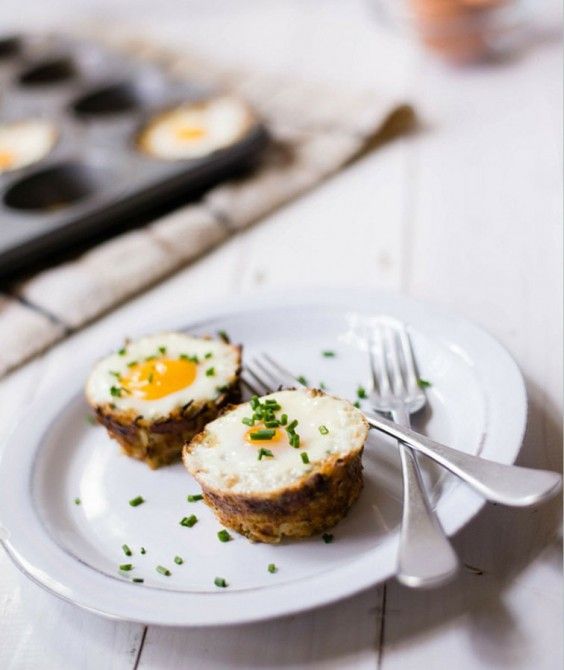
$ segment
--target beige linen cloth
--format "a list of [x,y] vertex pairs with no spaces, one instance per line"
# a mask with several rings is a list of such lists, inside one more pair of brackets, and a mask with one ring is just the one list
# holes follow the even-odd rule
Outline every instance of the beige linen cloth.
[[170,52],[154,44],[121,36],[117,40],[104,35],[104,41],[109,47],[124,49],[137,58],[157,62],[171,74],[201,81],[205,72],[205,82],[233,92],[248,101],[265,121],[273,140],[254,172],[244,178],[224,183],[212,189],[198,202],[187,205],[145,227],[117,236],[68,261],[41,272],[12,287],[0,300],[0,377],[115,306],[189,263],[233,234],[256,222],[273,210],[310,189],[357,157],[414,125],[414,114],[409,105],[369,92],[345,92],[269,75],[229,70],[188,53]]

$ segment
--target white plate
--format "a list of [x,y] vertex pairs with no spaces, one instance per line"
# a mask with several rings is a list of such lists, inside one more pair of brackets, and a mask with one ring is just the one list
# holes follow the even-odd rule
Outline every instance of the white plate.
[[[348,517],[333,530],[334,542],[326,545],[319,537],[275,546],[253,544],[238,535],[231,543],[219,543],[216,533],[221,527],[203,502],[187,503],[186,495],[199,489],[180,464],[154,471],[124,456],[101,428],[89,425],[81,387],[92,362],[106,351],[85,351],[82,370],[66,371],[52,391],[30,408],[29,412],[6,444],[0,468],[0,517],[4,530],[3,545],[24,574],[62,598],[106,616],[161,625],[220,625],[252,621],[292,613],[327,603],[370,587],[394,574],[400,515],[401,479],[394,444],[374,435],[365,451],[365,489]],[[522,378],[514,362],[499,344],[474,325],[424,304],[393,295],[328,291],[291,298],[265,294],[200,314],[193,322],[153,323],[153,332],[174,326],[203,334],[225,328],[235,342],[243,342],[247,353],[266,350],[316,385],[322,381],[336,394],[353,399],[358,384],[369,385],[367,358],[358,332],[371,317],[388,313],[409,323],[422,378],[431,380],[429,408],[416,425],[433,437],[459,449],[510,464],[518,454],[526,422],[526,399]],[[484,501],[451,476],[437,477],[437,470],[427,467],[428,482],[432,484],[438,514],[447,533],[452,534],[470,520]],[[194,512],[200,521],[191,529],[180,526],[179,519]],[[127,501],[141,494],[147,503],[133,509]],[[136,568],[122,576],[117,565],[131,562]],[[214,585],[214,577],[224,577],[230,585],[223,590]],[[164,565],[172,571],[170,578],[156,573],[155,566]],[[135,553],[128,559],[120,548],[126,542]],[[328,348],[337,351],[336,358],[325,358],[320,353]],[[267,571],[270,562],[279,566],[276,575]],[[174,555],[183,556],[184,565],[175,565]],[[130,582],[133,576],[144,578],[144,584]],[[115,332],[114,345],[118,345],[123,334]]]

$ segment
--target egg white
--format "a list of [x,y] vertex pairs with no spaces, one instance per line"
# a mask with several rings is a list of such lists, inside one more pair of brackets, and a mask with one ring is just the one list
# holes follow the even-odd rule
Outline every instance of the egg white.
[[9,165],[3,166],[0,162],[0,173],[20,169],[41,160],[52,150],[58,139],[58,132],[54,124],[46,120],[36,119],[0,124],[0,155],[6,153],[12,157]]
[[[175,409],[181,407],[190,401],[194,402],[215,400],[221,393],[220,388],[233,382],[239,366],[237,353],[235,348],[219,340],[208,340],[177,333],[164,333],[145,337],[130,343],[126,346],[124,355],[117,352],[99,361],[91,372],[86,385],[86,394],[90,403],[95,406],[112,403],[117,411],[132,412],[151,420],[168,416]],[[127,364],[134,361],[141,362],[149,356],[160,356],[159,347],[166,347],[166,358],[179,358],[181,354],[196,355],[199,360],[197,374],[193,383],[186,387],[157,399],[144,399],[124,393],[119,397],[111,395],[111,388],[119,384],[113,372],[125,377],[131,371]],[[215,375],[207,376],[205,371],[213,366]],[[213,354],[210,358],[204,358],[207,353]]]
[[[210,153],[233,143],[245,133],[251,124],[252,118],[248,108],[243,102],[233,97],[225,96],[202,102],[185,103],[161,114],[151,121],[139,134],[138,146],[145,152],[160,159],[173,160],[196,158]],[[177,135],[185,127],[201,128],[206,132],[201,137],[184,140]]]
[[[321,462],[336,454],[343,455],[363,446],[367,433],[367,425],[360,411],[349,402],[326,395],[313,396],[305,390],[279,391],[264,397],[274,399],[283,407],[275,416],[287,413],[289,421],[298,420],[296,431],[300,436],[300,448],[290,446],[283,427],[284,438],[280,442],[250,444],[244,439],[248,426],[242,423],[242,418],[252,416],[253,411],[249,403],[245,403],[206,425],[207,439],[195,445],[186,458],[189,470],[204,484],[216,490],[228,490],[233,493],[264,493],[287,486],[295,482]],[[258,454],[261,446],[273,452],[273,458],[265,457],[258,461]],[[305,465],[301,458],[303,452],[307,453],[310,463]],[[325,426],[329,432],[325,435],[320,433],[319,426]]]

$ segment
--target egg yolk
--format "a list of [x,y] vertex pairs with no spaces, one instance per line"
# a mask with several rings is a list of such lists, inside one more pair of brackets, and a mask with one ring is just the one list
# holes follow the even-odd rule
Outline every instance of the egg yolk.
[[11,152],[5,151],[0,151],[0,169],[10,168],[13,165],[15,157]]
[[127,375],[121,377],[120,382],[123,389],[133,395],[144,400],[156,400],[190,386],[194,381],[197,375],[197,365],[192,361],[181,359],[160,358],[156,360],[141,362],[131,367]]
[[179,127],[176,131],[176,135],[178,139],[185,141],[190,141],[200,139],[206,134],[204,129],[200,127],[194,126],[185,126]]
[[[283,434],[281,430],[277,428],[275,429],[268,429],[263,424],[257,424],[251,427],[245,432],[244,437],[246,442],[252,445],[259,445],[272,444],[280,442],[283,438]],[[265,439],[253,439],[250,435],[265,430],[274,430],[273,436]]]

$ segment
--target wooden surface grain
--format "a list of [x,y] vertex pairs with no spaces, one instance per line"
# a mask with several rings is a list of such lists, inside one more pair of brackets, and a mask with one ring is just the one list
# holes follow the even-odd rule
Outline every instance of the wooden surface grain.
[[[422,120],[421,131],[363,159],[309,195],[282,210],[15,373],[0,384],[0,439],[6,437],[21,413],[80,352],[86,341],[112,331],[120,340],[131,323],[150,314],[180,312],[187,318],[193,306],[205,300],[249,293],[256,287],[360,286],[399,291],[439,303],[478,322],[498,338],[516,358],[526,378],[530,404],[529,426],[519,462],[532,466],[561,468],[562,324],[561,57],[558,30],[547,18],[516,57],[491,66],[453,70],[420,53],[414,46],[377,25],[366,2],[252,1],[97,3],[52,1],[48,8],[7,0],[0,9],[0,20],[15,27],[62,27],[78,20],[126,22],[173,44],[186,40],[210,54],[221,52],[239,62],[327,81],[373,85],[411,98]],[[392,581],[349,600],[296,617],[221,630],[164,629],[104,620],[56,599],[25,579],[0,551],[0,668],[38,668],[373,668],[410,670],[417,668],[507,668],[553,670],[562,666],[561,500],[528,510],[511,510],[490,504],[454,538],[465,568],[452,584],[433,591],[413,592]]]

